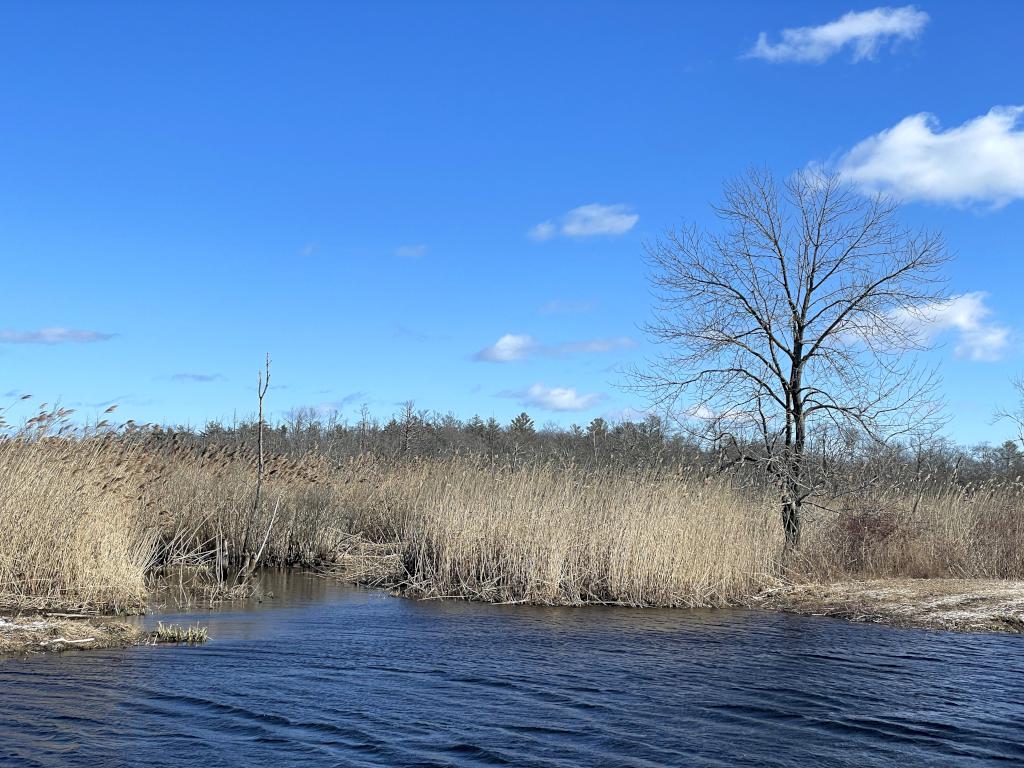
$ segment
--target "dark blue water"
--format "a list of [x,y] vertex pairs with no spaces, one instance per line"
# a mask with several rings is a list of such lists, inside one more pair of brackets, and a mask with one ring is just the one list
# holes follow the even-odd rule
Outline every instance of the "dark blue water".
[[262,604],[170,617],[208,622],[213,640],[199,648],[149,647],[0,661],[0,766],[428,766],[973,766],[1024,765],[1024,637],[913,631],[756,612],[604,609],[557,609],[409,601],[307,578],[276,585],[280,597]]

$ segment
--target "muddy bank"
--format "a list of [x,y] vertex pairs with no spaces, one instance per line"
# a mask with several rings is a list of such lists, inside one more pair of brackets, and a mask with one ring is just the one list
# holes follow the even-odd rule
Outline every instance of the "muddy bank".
[[[825,616],[858,622],[880,623],[896,627],[911,627],[963,632],[1024,633],[1024,581],[940,579],[889,579],[790,585],[769,589],[743,602],[747,607],[812,616]],[[66,615],[24,614],[16,616],[0,616],[0,656],[118,647],[159,642],[192,642],[186,628],[175,625],[147,631],[135,624],[97,616],[70,617]],[[194,642],[205,642],[207,632],[197,626],[203,635]]]
[[141,628],[121,621],[92,618],[64,618],[42,615],[26,616],[0,616],[0,655],[14,655],[49,652],[60,652],[73,649],[91,649],[117,647],[124,647],[146,641],[149,636]]
[[913,627],[965,632],[995,632],[1024,633],[1024,581],[939,579],[893,579],[794,585],[768,590],[751,601],[751,607],[810,615],[829,616],[853,621],[881,623],[898,627]]

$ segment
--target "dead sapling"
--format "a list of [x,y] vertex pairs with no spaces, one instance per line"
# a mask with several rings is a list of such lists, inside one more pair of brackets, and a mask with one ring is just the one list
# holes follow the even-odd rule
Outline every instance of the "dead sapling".
[[[270,378],[270,358],[268,353],[265,363],[265,368],[259,372],[257,385],[258,407],[257,440],[257,469],[256,484],[251,519],[254,523],[259,519],[266,468],[264,429],[265,425],[264,402],[269,386]],[[236,578],[238,584],[244,584],[255,570],[265,550],[280,508],[280,502],[275,507],[259,548],[254,554],[249,546],[249,526],[247,526],[245,537],[245,558]]]

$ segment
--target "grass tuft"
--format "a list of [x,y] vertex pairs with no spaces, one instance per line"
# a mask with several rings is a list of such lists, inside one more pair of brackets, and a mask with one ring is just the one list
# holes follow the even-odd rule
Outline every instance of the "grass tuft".
[[196,645],[205,643],[209,639],[208,628],[197,624],[194,626],[190,625],[186,626],[178,624],[164,624],[159,621],[157,627],[153,632],[151,636],[154,643],[166,643]]

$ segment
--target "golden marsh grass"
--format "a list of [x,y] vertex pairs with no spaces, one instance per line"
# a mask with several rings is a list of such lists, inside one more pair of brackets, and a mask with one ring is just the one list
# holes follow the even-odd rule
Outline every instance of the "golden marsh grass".
[[757,483],[695,469],[635,473],[594,471],[541,464],[516,468],[467,457],[390,462],[367,456],[337,464],[314,452],[298,459],[269,455],[262,503],[254,509],[254,455],[238,448],[197,448],[166,434],[11,437],[0,441],[0,605],[8,610],[70,608],[109,612],[140,611],[155,580],[189,574],[190,583],[233,594],[248,566],[270,564],[318,568],[420,597],[570,605],[596,602],[637,606],[711,606],[739,603],[777,582],[879,577],[1019,578],[1024,575],[1024,497],[1018,483],[892,488],[883,493],[836,500],[810,516],[801,553],[783,562],[777,496]]

